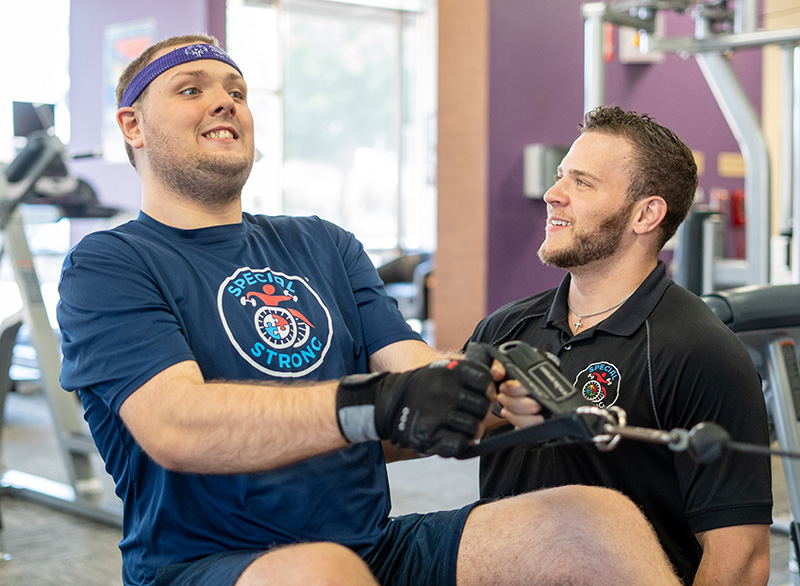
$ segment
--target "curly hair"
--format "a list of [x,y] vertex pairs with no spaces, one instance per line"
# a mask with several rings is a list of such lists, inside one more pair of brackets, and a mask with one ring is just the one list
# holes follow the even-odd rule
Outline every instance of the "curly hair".
[[632,145],[634,157],[629,169],[629,183],[628,194],[633,202],[653,195],[662,197],[667,205],[667,212],[660,226],[661,237],[658,243],[659,251],[675,233],[679,225],[686,217],[693,202],[698,183],[697,166],[692,152],[674,132],[658,124],[648,115],[624,110],[617,106],[600,106],[588,112],[579,126],[582,134],[589,132],[599,132],[628,139]]

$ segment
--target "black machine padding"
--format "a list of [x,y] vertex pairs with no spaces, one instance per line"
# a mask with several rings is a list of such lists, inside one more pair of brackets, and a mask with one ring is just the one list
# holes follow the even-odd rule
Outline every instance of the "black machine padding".
[[701,297],[717,316],[734,332],[780,328],[786,328],[800,326],[800,284],[788,284],[786,285],[764,285],[743,287],[702,295]]

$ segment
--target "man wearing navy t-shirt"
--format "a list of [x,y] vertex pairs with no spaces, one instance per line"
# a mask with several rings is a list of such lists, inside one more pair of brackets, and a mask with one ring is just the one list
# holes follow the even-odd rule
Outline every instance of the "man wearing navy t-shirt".
[[143,187],[140,217],[114,229],[88,235],[65,258],[57,313],[63,337],[62,385],[79,393],[91,431],[124,503],[123,574],[125,586],[297,584],[478,586],[547,583],[600,584],[678,584],[649,524],[626,497],[604,488],[568,487],[445,512],[389,518],[389,491],[381,440],[416,451],[447,456],[459,455],[477,435],[495,390],[492,373],[481,364],[442,355],[426,345],[406,325],[358,241],[351,234],[319,218],[264,217],[242,213],[240,195],[253,163],[253,122],[247,104],[247,87],[237,65],[206,35],[192,35],[165,40],[148,49],[123,72],[118,88],[118,122]]
[[[766,410],[757,372],[744,346],[699,298],[672,282],[658,256],[691,207],[697,185],[697,169],[691,151],[674,133],[647,117],[615,107],[600,107],[586,114],[580,134],[560,165],[556,181],[544,197],[548,210],[545,239],[538,253],[543,262],[569,271],[558,288],[510,303],[479,323],[471,340],[494,345],[518,339],[558,357],[562,371],[581,393],[587,406],[619,407],[627,411],[628,424],[663,430],[689,429],[706,420],[721,425],[738,441],[769,445]],[[651,521],[679,575],[688,585],[766,585],[769,574],[769,528],[772,504],[769,457],[731,452],[718,462],[706,465],[695,463],[686,452],[672,452],[667,446],[624,440],[612,451],[600,451],[590,444],[559,444],[536,449],[516,447],[482,457],[480,472],[482,498],[505,497],[543,488],[577,483],[617,489],[634,500]],[[540,420],[539,408],[515,381],[501,386],[499,400],[510,423],[522,427]]]

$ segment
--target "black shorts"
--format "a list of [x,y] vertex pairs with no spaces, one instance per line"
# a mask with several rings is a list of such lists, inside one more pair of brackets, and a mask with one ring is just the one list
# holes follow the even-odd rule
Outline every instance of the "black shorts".
[[[420,514],[410,514],[390,519],[386,532],[374,549],[363,558],[382,586],[455,586],[457,554],[462,532],[468,515],[477,502],[457,510]],[[224,552],[215,554],[190,563],[175,564],[159,569],[156,579],[156,586],[233,586],[238,578],[251,563],[269,550]]]

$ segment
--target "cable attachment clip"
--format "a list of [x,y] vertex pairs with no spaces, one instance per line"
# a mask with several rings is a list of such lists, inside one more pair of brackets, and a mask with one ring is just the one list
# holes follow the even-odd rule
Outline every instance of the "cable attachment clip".
[[577,409],[578,413],[595,415],[603,418],[607,421],[602,428],[604,433],[596,435],[592,440],[600,451],[609,451],[615,448],[623,437],[635,440],[666,445],[670,450],[678,452],[687,451],[690,447],[693,436],[693,432],[678,428],[666,431],[627,425],[627,413],[616,405],[606,409],[602,409],[594,407],[581,407]]
[[576,412],[582,415],[593,415],[601,418],[606,421],[602,428],[605,433],[596,435],[591,439],[599,451],[612,451],[619,443],[622,436],[618,433],[609,433],[613,426],[618,429],[626,427],[627,421],[627,413],[621,408],[615,406],[605,409],[592,406],[583,406],[576,409]]

